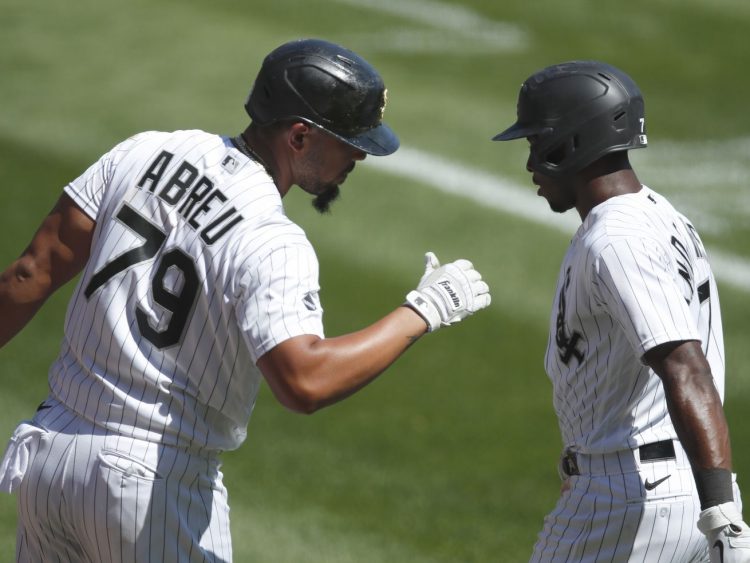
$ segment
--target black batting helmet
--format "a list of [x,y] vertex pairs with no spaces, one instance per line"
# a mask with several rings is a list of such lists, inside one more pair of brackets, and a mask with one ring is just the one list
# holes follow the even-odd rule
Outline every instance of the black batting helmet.
[[647,143],[643,97],[635,82],[624,72],[608,64],[596,61],[572,61],[550,66],[535,73],[523,83],[518,98],[516,123],[492,139],[501,141],[527,137],[531,137],[529,166],[550,176],[559,176],[578,171],[608,153],[646,147]]
[[346,143],[367,153],[380,156],[393,153],[400,145],[395,133],[382,121],[387,92],[381,76],[369,63],[355,53],[338,45],[319,39],[303,39],[285,43],[266,56],[245,104],[245,109],[255,123],[262,125],[285,119],[300,119],[320,127]]

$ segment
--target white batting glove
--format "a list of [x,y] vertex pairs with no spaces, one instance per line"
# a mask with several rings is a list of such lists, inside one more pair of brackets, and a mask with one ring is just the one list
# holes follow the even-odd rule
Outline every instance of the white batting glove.
[[405,303],[419,314],[427,322],[429,332],[433,332],[442,326],[447,326],[458,322],[490,304],[491,299],[488,286],[481,278],[481,274],[475,270],[471,262],[463,259],[441,266],[435,254],[428,251],[425,255],[425,271],[416,289],[407,294]]
[[750,562],[750,527],[743,521],[741,513],[734,502],[728,502],[701,511],[697,525],[699,529],[707,537],[711,563],[745,563]]

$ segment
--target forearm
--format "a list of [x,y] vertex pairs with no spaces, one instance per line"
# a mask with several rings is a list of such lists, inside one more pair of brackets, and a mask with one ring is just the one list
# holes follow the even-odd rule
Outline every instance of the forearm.
[[258,365],[280,402],[292,410],[310,413],[341,400],[354,393],[378,376],[400,356],[421,336],[426,332],[426,323],[410,308],[400,307],[375,323],[359,331],[336,337],[324,339],[308,336],[294,338],[279,345],[259,360]]
[[719,395],[715,387],[710,367],[697,341],[690,341],[664,345],[648,353],[645,358],[647,362],[660,377],[663,383],[670,416],[678,436],[689,458],[703,509],[728,502],[733,500],[731,450],[728,427]]
[[51,294],[78,274],[88,259],[91,239],[96,224],[64,193],[44,220],[21,257],[12,263],[0,276],[0,347],[4,345],[20,331],[31,319]]
[[409,308],[399,307],[387,316],[366,328],[350,334],[317,341],[312,347],[313,353],[321,359],[319,378],[313,378],[319,387],[321,396],[334,396],[337,400],[360,388],[382,372],[388,367],[420,337],[426,332],[426,326],[423,320]]
[[733,501],[731,448],[729,437],[729,432],[720,399],[709,375],[705,383],[706,377],[693,377],[667,391],[669,412],[679,438],[689,458],[701,503],[703,509]]
[[10,341],[31,319],[50,295],[51,279],[38,268],[34,259],[25,254],[13,263],[0,275],[0,311],[2,311],[2,319],[0,323],[0,348]]
[[697,382],[695,378],[689,378],[682,382],[676,382],[671,387],[666,389],[668,407],[673,424],[694,469],[710,469],[719,468],[731,470],[731,450],[728,427],[720,399],[711,380]]

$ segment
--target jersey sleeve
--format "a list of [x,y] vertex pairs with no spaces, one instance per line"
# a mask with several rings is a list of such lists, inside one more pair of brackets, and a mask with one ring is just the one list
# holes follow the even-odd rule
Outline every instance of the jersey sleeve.
[[82,174],[77,178],[69,183],[64,189],[65,193],[92,219],[96,221],[107,187],[112,179],[118,162],[123,154],[144,134],[134,136],[119,144],[103,155]]
[[96,220],[104,191],[107,182],[108,172],[108,164],[106,160],[105,155],[92,165],[80,176],[68,184],[64,189],[65,193],[72,198],[79,208],[83,210],[91,219]]
[[236,307],[237,318],[254,362],[264,354],[283,341],[296,336],[308,334],[324,337],[322,318],[323,312],[319,297],[318,262],[311,244],[305,239],[304,243],[297,242],[278,245],[272,251],[252,265],[245,268],[241,280],[242,293]]
[[595,261],[592,282],[592,294],[596,300],[622,328],[633,349],[639,357],[655,346],[669,342],[701,339],[682,291],[677,283],[668,253],[656,241],[634,238],[622,238],[605,246]]

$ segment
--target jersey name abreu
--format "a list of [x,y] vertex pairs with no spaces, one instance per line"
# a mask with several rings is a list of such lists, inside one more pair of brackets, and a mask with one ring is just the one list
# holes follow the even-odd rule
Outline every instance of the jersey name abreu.
[[[184,159],[168,179],[164,179],[166,169],[175,155],[163,149],[157,156],[137,183],[138,187],[155,194],[163,201],[172,206],[177,207],[178,212],[193,229],[199,230],[200,238],[208,244],[213,244],[243,219],[242,215],[232,206],[220,213],[207,224],[203,223],[207,212],[227,201],[227,197],[214,186],[214,182],[204,175],[199,175],[199,169]],[[231,162],[225,160],[225,165]]]

